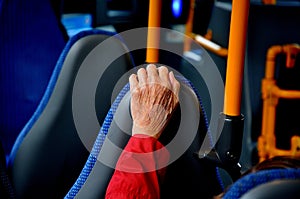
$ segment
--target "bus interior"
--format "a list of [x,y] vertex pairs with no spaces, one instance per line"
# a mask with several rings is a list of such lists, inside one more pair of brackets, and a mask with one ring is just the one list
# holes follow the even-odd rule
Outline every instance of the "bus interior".
[[[1,152],[0,169],[1,173],[0,198],[12,199],[17,198],[81,198],[86,199],[103,198],[121,149],[125,146],[130,136],[124,131],[130,131],[131,115],[121,115],[128,110],[128,76],[147,64],[152,63],[165,66],[174,71],[181,83],[182,91],[181,113],[176,113],[165,131],[177,133],[161,138],[171,147],[176,144],[174,161],[169,164],[165,182],[161,192],[161,198],[257,198],[300,198],[300,126],[298,122],[300,109],[300,0],[42,0],[0,0],[0,138]],[[248,173],[254,166],[275,159],[275,163],[266,170]],[[294,162],[289,165],[282,157]],[[286,163],[287,167],[278,166]]]

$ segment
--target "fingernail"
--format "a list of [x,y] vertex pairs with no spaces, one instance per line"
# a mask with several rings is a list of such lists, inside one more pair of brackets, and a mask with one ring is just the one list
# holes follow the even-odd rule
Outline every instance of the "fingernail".
[[154,64],[148,64],[147,67],[153,66],[156,67]]

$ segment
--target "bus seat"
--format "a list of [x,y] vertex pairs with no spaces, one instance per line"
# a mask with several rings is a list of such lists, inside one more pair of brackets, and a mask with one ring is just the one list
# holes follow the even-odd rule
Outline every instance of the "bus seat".
[[[16,193],[17,198],[62,198],[68,191],[79,174],[87,159],[91,148],[99,130],[99,126],[90,122],[89,116],[83,116],[84,123],[80,125],[84,130],[84,136],[79,133],[75,118],[76,114],[88,111],[87,115],[97,114],[98,124],[102,124],[104,118],[110,106],[114,86],[121,76],[133,66],[132,60],[126,51],[126,49],[122,42],[114,36],[111,40],[110,47],[99,53],[95,53],[95,49],[105,40],[116,34],[95,29],[81,32],[69,39],[58,60],[45,93],[36,110],[17,138],[10,155],[8,168],[11,175],[11,180]],[[81,77],[81,83],[77,86],[90,86],[88,83],[94,73],[97,69],[102,70],[103,74],[97,85],[93,99],[97,102],[95,107],[88,109],[89,105],[83,104],[77,105],[78,110],[74,112],[74,101],[72,96],[76,89],[74,85]],[[106,61],[106,56],[115,52],[124,52],[124,56],[121,56],[109,65],[106,70],[102,63]],[[84,70],[83,64],[88,56],[93,58],[98,61],[92,63],[88,71]],[[87,96],[81,92],[75,99],[86,100]],[[88,139],[83,141],[83,137]]]
[[[279,180],[298,180],[297,186],[296,186],[294,191],[298,190],[298,195],[299,193],[299,185],[300,173],[300,169],[296,169],[293,168],[289,169],[276,169],[264,170],[253,173],[246,175],[238,180],[233,184],[231,186],[229,189],[222,198],[226,199],[249,198],[250,194],[247,197],[247,192],[251,191],[252,190],[261,185]],[[275,196],[272,193],[279,191],[279,192],[284,191],[283,187],[282,186],[282,190],[278,189],[280,190],[273,189],[277,186],[275,184],[272,186],[268,188],[274,187],[271,189],[264,189],[262,195],[264,194],[264,196],[271,195]],[[290,190],[293,190],[293,186],[289,185],[291,184],[286,184],[286,188],[290,188]],[[285,196],[280,198],[286,198],[287,194]],[[251,198],[260,198],[258,197],[250,197]],[[277,195],[278,198],[281,195]],[[266,197],[259,197],[261,198],[265,198]],[[281,186],[282,184],[277,184]],[[267,191],[270,190],[269,192]]]
[[19,0],[1,0],[0,3],[0,78],[0,136],[6,157],[8,156],[14,143],[16,138],[36,108],[43,95],[57,60],[67,40],[63,29],[60,24],[58,13],[58,8],[48,0],[41,1],[37,0],[29,0],[25,1]]
[[[187,111],[194,120],[188,121],[191,123],[200,123],[195,137],[191,144],[183,155],[173,162],[167,167],[167,173],[161,189],[161,198],[177,198],[185,197],[190,198],[197,196],[204,198],[210,198],[222,191],[222,183],[215,166],[203,161],[197,157],[196,153],[199,149],[208,130],[206,116],[199,95],[196,95],[197,89],[192,85],[190,81],[186,79],[181,75],[177,75],[177,79],[181,82],[180,100],[180,107],[184,107],[188,104],[196,105],[196,107],[189,105]],[[100,132],[94,145],[93,150],[80,175],[68,193],[64,198],[90,198],[88,199],[104,198],[106,189],[114,170],[113,168],[115,165],[121,152],[120,149],[124,148],[129,138],[128,132],[131,133],[131,128],[132,120],[130,116],[129,104],[130,98],[128,92],[130,85],[126,84],[116,99],[106,117]],[[180,113],[177,111],[167,127],[165,131],[170,132],[174,132],[178,130],[178,125],[180,122]],[[160,138],[162,142],[169,143],[170,139],[175,136],[165,133],[166,137]],[[200,121],[197,121],[197,117],[195,113],[199,111],[200,115]]]
[[296,199],[300,198],[300,188],[299,190],[300,185],[300,181],[299,179],[297,180],[277,180],[260,185],[252,189],[246,193],[240,198],[243,199],[254,199],[252,198],[259,199],[281,199],[283,198]]

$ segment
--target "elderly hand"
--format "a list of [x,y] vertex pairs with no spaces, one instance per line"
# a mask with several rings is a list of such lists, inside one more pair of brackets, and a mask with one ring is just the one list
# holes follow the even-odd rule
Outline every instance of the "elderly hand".
[[137,74],[132,74],[129,79],[130,86],[131,100],[131,112],[133,119],[132,135],[141,134],[154,137],[154,138],[158,139],[166,126],[169,120],[175,109],[179,103],[179,92],[180,86],[179,82],[175,78],[173,72],[169,72],[165,66],[158,67],[157,69],[155,65],[149,64],[146,69],[142,68],[138,70]]

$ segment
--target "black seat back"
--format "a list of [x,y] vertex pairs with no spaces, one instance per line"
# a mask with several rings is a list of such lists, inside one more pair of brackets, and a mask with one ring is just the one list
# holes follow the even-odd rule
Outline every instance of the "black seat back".
[[[111,101],[115,84],[126,71],[133,66],[124,46],[120,40],[116,38],[111,39],[109,47],[102,51],[96,50],[98,45],[114,34],[96,30],[82,32],[71,38],[64,50],[58,62],[49,84],[46,92],[38,108],[19,136],[11,156],[10,168],[12,177],[12,181],[18,198],[62,198],[68,191],[79,174],[88,156],[93,143],[105,116],[110,106]],[[124,54],[112,63],[107,63],[106,57],[120,51]],[[93,88],[92,92],[93,96],[87,96],[86,91],[91,90],[88,88]],[[86,57],[91,57],[92,62],[86,64]],[[78,114],[81,114],[82,123],[78,123]],[[98,84],[92,85],[93,78],[96,78]],[[90,122],[94,115],[96,122]],[[84,69],[89,66],[89,70]]]

